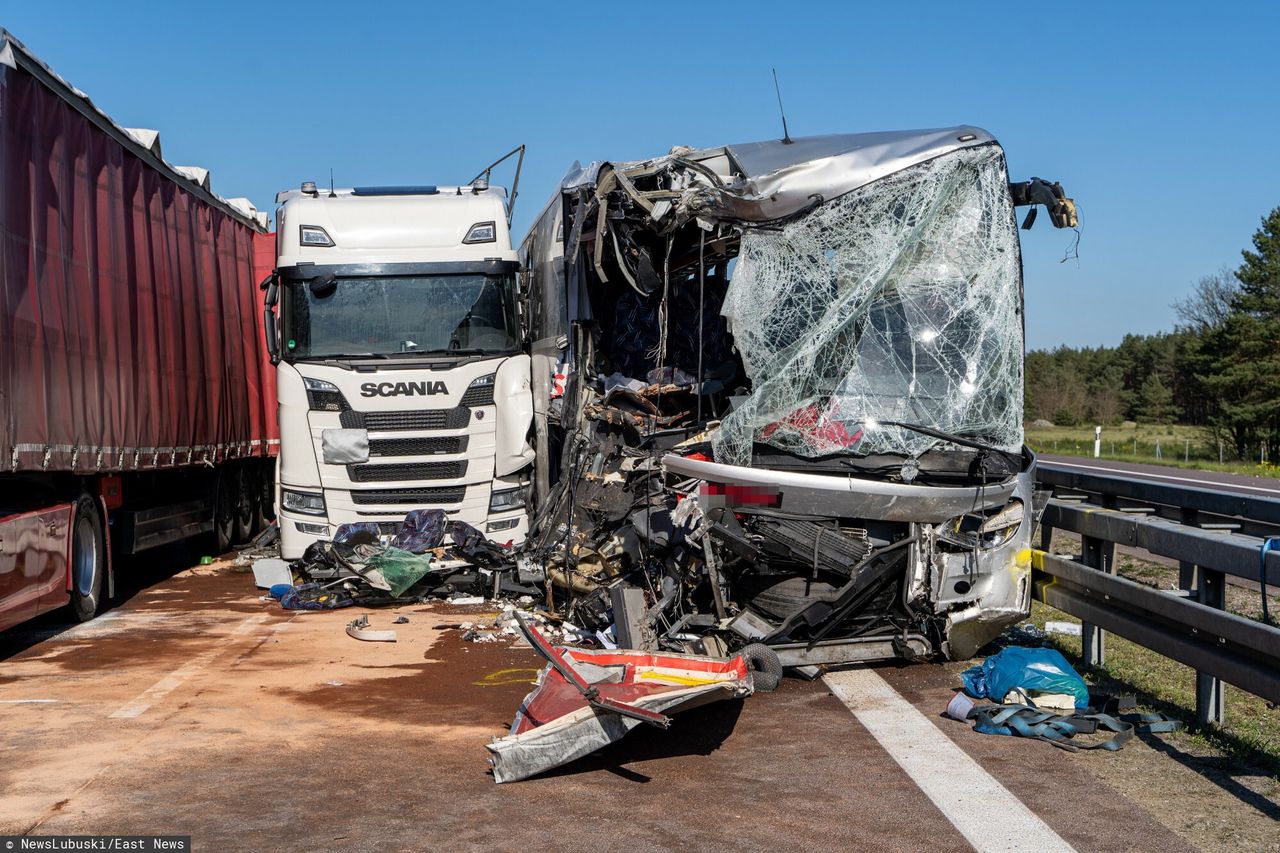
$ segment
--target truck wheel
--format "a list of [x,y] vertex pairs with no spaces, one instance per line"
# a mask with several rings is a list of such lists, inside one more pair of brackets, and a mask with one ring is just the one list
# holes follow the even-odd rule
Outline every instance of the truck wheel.
[[267,528],[275,520],[274,503],[274,482],[273,475],[274,467],[263,463],[258,465],[258,475],[256,479],[258,491],[258,521],[257,528],[259,532]]
[[81,494],[76,503],[72,522],[71,581],[71,608],[79,621],[88,621],[98,613],[103,598],[102,594],[106,562],[106,542],[96,503],[89,494]]
[[235,526],[234,535],[234,543],[238,545],[250,541],[253,536],[257,511],[256,506],[256,486],[252,473],[245,468],[238,466],[232,476]]
[[225,468],[218,474],[215,493],[213,522],[214,526],[215,549],[218,554],[224,553],[230,549],[235,539],[235,501],[234,492],[235,484],[230,470]]
[[752,643],[743,648],[740,653],[744,658],[751,676],[754,689],[760,692],[771,692],[778,687],[783,673],[783,668],[776,652],[764,644]]

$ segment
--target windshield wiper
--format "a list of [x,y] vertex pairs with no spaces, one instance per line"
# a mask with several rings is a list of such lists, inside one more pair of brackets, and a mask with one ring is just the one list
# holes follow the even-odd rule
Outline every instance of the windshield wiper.
[[992,445],[967,436],[947,432],[942,430],[913,423],[889,421],[878,421],[879,425],[898,427],[953,443],[957,445],[964,446],[987,452],[1002,453],[1006,452]]
[[367,353],[309,355],[303,356],[296,356],[288,360],[295,362],[299,361],[308,362],[321,361],[319,362],[363,358],[376,358],[385,359],[389,357],[386,354],[369,352]]

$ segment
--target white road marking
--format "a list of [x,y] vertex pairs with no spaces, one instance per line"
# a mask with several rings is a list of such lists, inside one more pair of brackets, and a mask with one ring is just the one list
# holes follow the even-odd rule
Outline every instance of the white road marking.
[[[123,719],[136,718],[148,710],[152,705],[165,697],[227,650],[223,644],[195,657],[161,679],[129,703],[112,713],[109,717]],[[255,626],[266,620],[266,614],[259,614],[245,618],[229,635],[234,636],[245,634]]]
[[824,675],[826,684],[941,812],[978,851],[1074,851],[1070,845],[898,693],[872,669],[858,668]]
[[1084,470],[1120,474],[1138,478],[1155,478],[1204,485],[1214,487],[1219,490],[1226,489],[1242,489],[1260,492],[1271,495],[1280,495],[1280,488],[1271,488],[1251,486],[1230,481],[1225,482],[1161,474],[1144,471],[1137,471],[1130,469],[1121,469],[1063,462],[1055,460],[1045,460],[1048,465],[1076,468]]

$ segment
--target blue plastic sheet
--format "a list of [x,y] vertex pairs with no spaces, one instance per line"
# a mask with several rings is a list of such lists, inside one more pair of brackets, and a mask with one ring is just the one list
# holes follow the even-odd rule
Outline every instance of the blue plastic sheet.
[[1089,707],[1089,695],[1087,686],[1062,655],[1054,649],[1021,647],[1013,646],[987,658],[982,664],[970,668],[961,673],[964,691],[973,698],[985,698],[997,703],[1003,703],[1005,696],[1014,689],[1031,692],[1066,694],[1074,697],[1076,708]]

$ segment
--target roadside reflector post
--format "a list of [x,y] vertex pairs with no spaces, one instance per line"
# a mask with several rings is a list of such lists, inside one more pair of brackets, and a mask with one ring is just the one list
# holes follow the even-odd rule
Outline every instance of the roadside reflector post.
[[[1082,548],[1081,559],[1084,565],[1110,573],[1114,573],[1115,543],[1105,541],[1099,538],[1085,535],[1081,537]],[[1082,656],[1088,666],[1102,666],[1105,661],[1105,632],[1099,627],[1088,622],[1082,622]]]
[[1100,458],[1102,426],[1100,425],[1095,426],[1094,458]]

